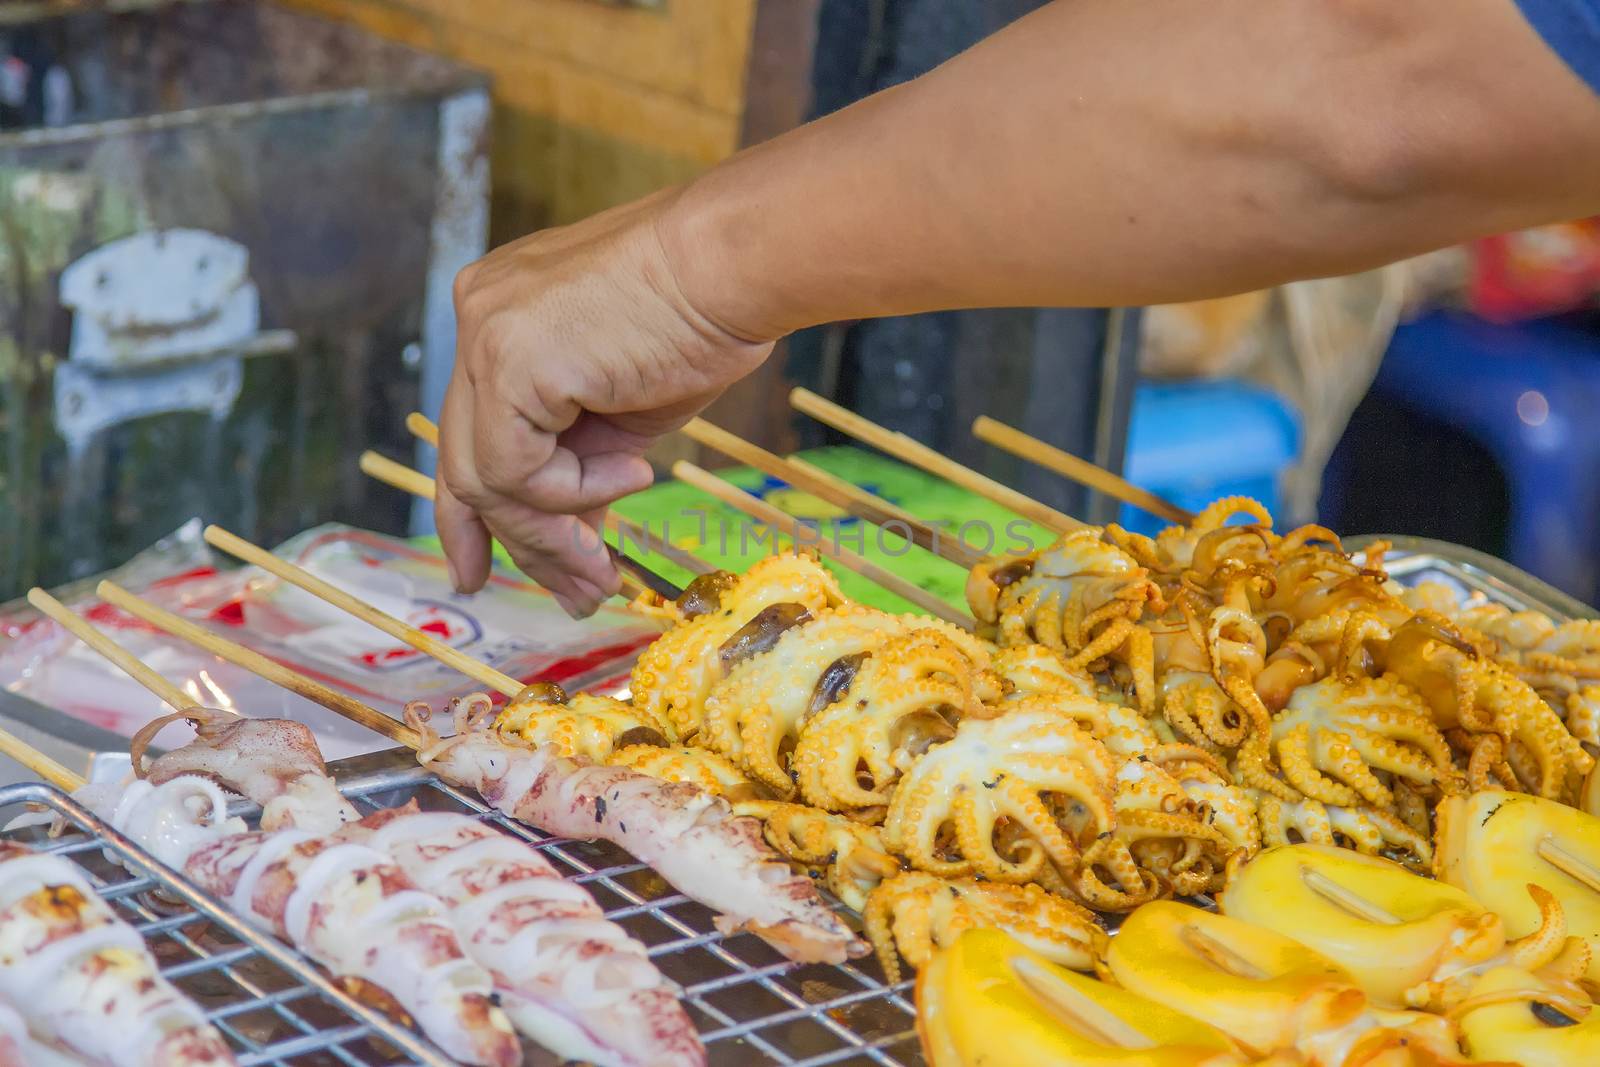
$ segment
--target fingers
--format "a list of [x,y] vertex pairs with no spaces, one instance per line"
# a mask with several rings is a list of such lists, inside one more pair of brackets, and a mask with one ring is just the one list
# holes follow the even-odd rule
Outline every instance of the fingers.
[[542,514],[516,504],[489,511],[484,517],[489,528],[506,548],[519,569],[548,590],[570,615],[581,618],[593,613],[601,604],[620,589],[621,580],[599,535],[575,516]]
[[475,511],[455,498],[441,477],[437,482],[435,504],[435,524],[446,559],[452,584],[457,592],[470,593],[478,591],[486,584],[490,571],[492,550],[489,531]]
[[458,592],[469,593],[481,589],[489,577],[492,550],[489,533],[474,507],[457,494],[470,494],[475,487],[472,437],[469,420],[461,417],[462,410],[470,411],[470,384],[457,372],[448,386],[441,416],[434,511],[436,528],[446,559],[452,583]]

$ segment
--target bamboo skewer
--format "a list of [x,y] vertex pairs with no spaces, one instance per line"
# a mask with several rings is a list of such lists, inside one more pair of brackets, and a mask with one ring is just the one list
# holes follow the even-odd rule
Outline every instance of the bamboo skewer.
[[1301,865],[1300,870],[1301,879],[1311,890],[1342,909],[1369,922],[1388,925],[1400,925],[1402,920],[1397,916],[1311,867]]
[[415,469],[370,450],[362,452],[358,462],[361,471],[376,480],[417,497],[431,501],[436,500],[436,481]]
[[422,413],[413,411],[409,413],[405,421],[406,427],[415,437],[436,448],[439,444],[439,431],[437,425],[430,419]]
[[315,596],[479,682],[507,696],[516,696],[525,687],[518,680],[373,607],[302,569],[215,525],[205,528],[204,537],[209,544],[259,568]]
[[417,748],[418,738],[414,731],[374,708],[295,671],[262,654],[228,640],[188,620],[167,611],[109,581],[101,581],[96,592],[104,600],[165,632],[269,681],[412,748]]
[[695,418],[680,431],[696,442],[794,486],[881,528],[896,522],[909,531],[911,542],[969,570],[981,558],[954,539],[942,536],[937,529],[905,511],[798,460],[781,457],[703,419]]
[[173,684],[41,588],[36,587],[28,591],[27,599],[30,604],[67,630],[167,704],[177,713],[196,706],[195,699]]
[[1540,839],[1536,847],[1537,854],[1554,867],[1575,880],[1583,884],[1593,892],[1600,893],[1600,871],[1583,859],[1575,855],[1549,836]]
[[1052,1014],[1071,1028],[1101,1044],[1122,1049],[1145,1049],[1155,1047],[1156,1042],[1121,1018],[1082,994],[1058,977],[1028,958],[1019,956],[1006,961],[1012,972]]
[[69,770],[51,757],[8,731],[0,729],[0,754],[10,758],[37,776],[42,781],[64,792],[72,793],[86,785],[85,779]]
[[973,619],[922,588],[886,570],[857,554],[818,537],[794,517],[690,463],[679,461],[672,468],[674,476],[765,524],[781,531],[799,544],[807,544],[816,548],[820,553],[934,615],[957,626],[972,629],[975,624]]
[[987,416],[979,416],[972,425],[972,432],[978,439],[1113,498],[1175,523],[1186,525],[1194,521],[1193,513],[1100,467]]
[[1083,523],[948,458],[904,434],[888,430],[803,388],[795,388],[790,395],[791,405],[797,410],[927,472],[938,476],[1050,529],[1063,532],[1083,527]]
[[664,538],[654,538],[647,529],[613,512],[607,512],[606,525],[617,536],[619,546],[627,539],[697,575],[708,574],[718,569],[689,552],[672,544]]

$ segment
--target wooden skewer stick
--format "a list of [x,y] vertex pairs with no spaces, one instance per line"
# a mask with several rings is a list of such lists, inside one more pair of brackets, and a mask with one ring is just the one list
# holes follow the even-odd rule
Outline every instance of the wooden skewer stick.
[[1041,525],[1059,531],[1068,531],[1083,527],[1083,523],[956,462],[901,433],[888,430],[803,388],[795,388],[790,395],[791,406],[803,413],[885,452],[894,457],[958,485]]
[[979,439],[1113,498],[1175,523],[1187,525],[1193,521],[1194,514],[1136,485],[1105,469],[986,416],[980,416],[973,423],[972,432]]
[[1036,999],[1068,1026],[1094,1041],[1106,1046],[1128,1049],[1146,1049],[1156,1047],[1155,1041],[1100,1004],[1087,997],[1057,976],[1026,957],[1017,956],[1007,961],[1011,970]]
[[1267,972],[1231,947],[1197,926],[1190,924],[1178,928],[1179,939],[1192,951],[1219,969],[1237,976],[1257,981],[1264,980],[1269,976]]
[[1593,892],[1600,893],[1600,871],[1587,861],[1571,852],[1547,835],[1539,841],[1536,850],[1539,856],[1565,874],[1588,887]]
[[1390,925],[1400,925],[1402,920],[1379,905],[1354,892],[1316,869],[1301,864],[1299,869],[1302,880],[1313,892],[1346,911],[1369,922]]
[[302,569],[215,525],[205,528],[204,537],[213,546],[292,584],[487,686],[508,696],[516,696],[525,687],[518,680],[373,607]]
[[828,475],[809,465],[779,456],[701,418],[696,418],[682,428],[682,432],[696,442],[792,485],[879,527],[894,523],[907,530],[913,543],[967,569],[974,565],[979,558],[954,538],[942,536],[938,530],[914,516],[852,486],[846,491],[847,483]]
[[972,629],[975,624],[973,619],[922,588],[880,567],[856,553],[830,543],[797,519],[687,461],[678,461],[671,470],[675,477],[787,535],[799,544],[814,547],[822,554],[936,616],[961,627]]
[[435,480],[412,468],[371,450],[362,452],[358,462],[361,471],[376,480],[417,497],[431,501],[435,500],[436,490]]
[[96,592],[104,600],[159,629],[255,674],[280,687],[295,693],[413,749],[420,741],[414,731],[374,708],[295,671],[260,653],[230,641],[190,621],[163,609],[109,581],[101,581]]
[[419,439],[437,448],[439,444],[439,431],[437,425],[431,420],[420,412],[413,411],[407,415],[405,424],[409,432]]
[[[369,476],[392,487],[430,501],[435,499],[435,481],[421,472],[368,449],[359,458],[360,469]],[[712,567],[664,541],[652,542],[642,528],[608,514],[607,523],[618,535],[619,541],[625,536],[632,537],[639,545],[652,547],[665,557],[698,574],[707,573]],[[624,567],[620,572],[623,596],[631,600],[645,593],[650,587]]]
[[34,587],[27,594],[28,602],[104,657],[175,710],[181,712],[196,706],[196,700],[162,676],[41,588]]
[[9,757],[37,776],[43,781],[65,792],[72,793],[86,785],[85,779],[71,771],[43,752],[8,731],[0,729],[0,754]]

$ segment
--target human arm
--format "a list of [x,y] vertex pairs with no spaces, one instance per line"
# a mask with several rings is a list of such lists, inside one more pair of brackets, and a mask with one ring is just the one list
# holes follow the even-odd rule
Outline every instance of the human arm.
[[575,548],[579,519],[649,481],[641,451],[762,360],[776,337],[819,322],[960,307],[1149,304],[1236,292],[1304,277],[1350,272],[1462,239],[1600,211],[1600,99],[1546,46],[1509,0],[1397,5],[1373,0],[1057,0],[933,72],[735,157],[684,188],[506,247],[464,274],[458,290],[462,347],[444,418],[440,531],[461,585],[475,589],[487,571],[486,526],[506,542],[520,566],[584,612],[617,582],[604,555]]

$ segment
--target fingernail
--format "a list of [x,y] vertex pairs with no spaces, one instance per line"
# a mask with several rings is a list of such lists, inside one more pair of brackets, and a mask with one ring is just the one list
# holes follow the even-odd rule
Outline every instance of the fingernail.
[[562,594],[556,593],[551,593],[552,597],[569,617],[576,618],[581,617],[575,609],[571,600]]
[[447,556],[446,560],[448,576],[453,589],[458,593],[464,593],[455,565]]

